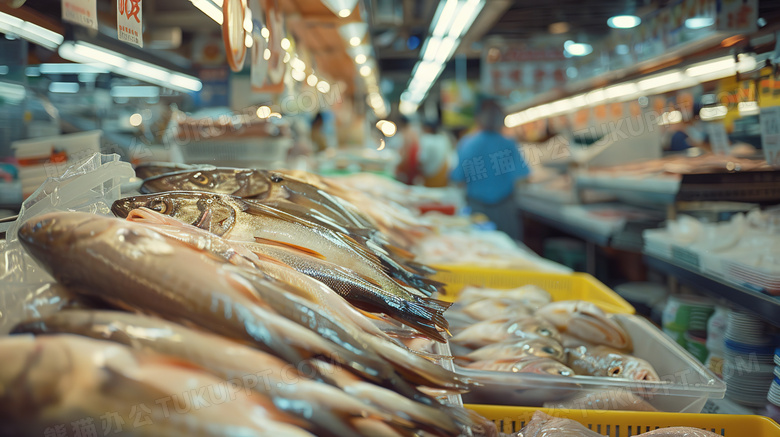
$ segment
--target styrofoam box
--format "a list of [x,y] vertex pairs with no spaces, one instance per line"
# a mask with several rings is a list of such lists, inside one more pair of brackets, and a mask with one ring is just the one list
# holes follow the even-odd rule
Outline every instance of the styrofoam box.
[[100,151],[100,139],[103,131],[91,131],[47,137],[42,137],[16,141],[11,144],[11,148],[15,150],[15,157],[18,159],[23,159],[45,157],[50,155],[53,148],[63,150],[70,154],[86,151],[97,153]]
[[465,403],[474,404],[528,406],[540,407],[546,402],[559,402],[573,399],[596,391],[619,397],[623,393],[630,393],[644,399],[658,410],[668,412],[699,413],[709,398],[720,399],[725,395],[726,385],[678,344],[667,337],[657,328],[646,320],[636,316],[615,314],[614,318],[625,328],[633,340],[634,348],[633,355],[646,360],[652,364],[660,377],[661,382],[632,381],[605,377],[580,376],[568,377],[549,375],[473,370],[455,365],[456,372],[473,379],[481,385],[462,396]]

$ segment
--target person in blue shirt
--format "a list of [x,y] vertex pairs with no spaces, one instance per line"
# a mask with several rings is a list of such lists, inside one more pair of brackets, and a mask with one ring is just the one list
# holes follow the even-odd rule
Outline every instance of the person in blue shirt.
[[522,240],[522,229],[514,195],[515,186],[518,181],[526,178],[530,172],[528,165],[520,154],[516,143],[500,134],[504,123],[504,112],[498,102],[492,99],[482,101],[477,114],[477,123],[480,130],[476,133],[463,138],[457,146],[458,163],[449,176],[452,182],[465,182],[467,201],[473,212],[483,213],[495,224],[497,228],[516,240]]

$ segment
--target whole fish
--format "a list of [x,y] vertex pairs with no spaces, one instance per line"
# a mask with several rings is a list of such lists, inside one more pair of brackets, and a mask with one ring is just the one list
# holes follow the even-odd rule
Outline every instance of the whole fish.
[[515,318],[525,316],[529,316],[533,314],[533,309],[520,302],[511,299],[503,298],[488,298],[480,300],[473,300],[463,304],[459,311],[477,321],[483,321],[495,318],[510,317]]
[[549,292],[541,288],[534,285],[526,285],[521,287],[513,289],[495,289],[480,287],[465,287],[460,293],[458,297],[458,301],[464,304],[486,299],[505,299],[518,302],[535,310],[553,301]]
[[401,286],[386,274],[377,258],[347,236],[334,232],[264,205],[251,203],[226,195],[192,192],[173,192],[154,195],[133,197],[117,200],[111,208],[116,216],[124,217],[133,209],[145,207],[209,231],[230,240],[280,245],[306,252],[311,255],[351,269],[387,292],[406,301],[415,301],[414,296],[426,297],[423,293]]
[[537,316],[547,319],[563,334],[568,334],[590,343],[605,345],[621,350],[627,351],[632,349],[631,337],[620,324],[607,317],[606,313],[591,302],[571,300],[573,301],[560,301],[551,303],[541,308],[536,312]]
[[553,417],[541,411],[536,411],[526,426],[518,433],[513,435],[513,437],[603,437],[602,435],[592,431],[578,422],[570,419],[559,417]]
[[494,360],[480,361],[469,363],[466,367],[474,369],[518,373],[529,373],[565,376],[571,376],[576,375],[574,371],[560,362],[550,358],[536,357],[528,357],[520,360],[511,359],[505,360]]
[[[272,278],[287,284],[285,291],[319,305],[343,327],[319,326],[324,332],[323,336],[330,336],[345,329],[349,330],[348,335],[355,337],[362,349],[371,350],[388,360],[394,368],[412,383],[447,390],[459,390],[468,387],[469,381],[434,364],[396,343],[325,285],[294,270],[290,267],[255,257],[252,252],[244,251],[242,247],[199,229],[179,222],[150,210],[132,210],[127,219],[133,221],[138,220],[148,226],[189,244],[193,247],[207,251],[226,261],[253,271],[255,267]],[[242,258],[250,263],[236,262],[237,257],[229,255],[235,246]],[[265,299],[277,301],[281,300],[274,294],[278,290],[267,290],[272,292]],[[319,312],[319,308],[307,308],[302,313],[313,315]],[[362,337],[364,332],[375,335],[378,339]],[[294,306],[279,308],[279,312],[286,311]],[[352,313],[357,313],[350,317],[341,317]],[[307,304],[291,302],[297,306]]]
[[466,358],[474,361],[495,360],[511,359],[518,360],[532,356],[550,358],[560,361],[564,360],[565,356],[563,348],[558,342],[549,338],[535,338],[492,344],[476,350],[468,354]]
[[[468,435],[490,437],[498,437],[497,430],[493,424],[472,411],[453,407],[444,410],[437,408],[410,403],[408,399],[395,393],[374,385],[365,383],[352,374],[321,360],[315,360],[311,363],[322,373],[330,376],[335,384],[353,396],[363,399],[372,399],[371,403],[383,408],[396,408],[408,414],[411,419],[418,421],[426,419],[438,424],[442,427],[447,427],[450,420],[455,419],[459,429],[450,428],[451,435]],[[479,428],[482,432],[473,432]]]
[[206,231],[184,223],[146,208],[140,208],[130,212],[127,217],[128,221],[141,223],[159,232],[183,242],[194,248],[206,251],[225,261],[241,267],[252,269],[256,268],[273,278],[292,286],[290,290],[321,306],[333,315],[342,318],[343,323],[353,323],[366,332],[390,340],[378,327],[352,306],[341,296],[324,284],[298,271],[277,259],[264,256],[260,258],[257,253],[249,250],[239,243],[228,241]]
[[120,344],[70,335],[45,336],[16,335],[0,338],[0,356],[4,360],[0,372],[0,436],[35,436],[48,435],[63,424],[72,424],[87,433],[90,424],[108,423],[109,430],[137,436],[180,436],[184,435],[215,436],[236,435],[277,437],[282,435],[301,437],[313,435],[296,426],[299,421],[277,409],[269,397],[229,384],[202,370],[167,357],[136,352]]
[[417,287],[432,293],[440,290],[443,284],[428,279],[418,274],[419,265],[409,262],[411,254],[390,244],[371,224],[360,218],[356,210],[345,206],[343,201],[314,186],[279,173],[260,170],[224,168],[216,168],[208,170],[185,171],[162,175],[145,181],[140,192],[148,194],[175,191],[192,191],[225,194],[252,200],[267,205],[291,215],[305,218],[309,221],[334,231],[348,234],[368,250],[374,253],[388,268],[388,273],[408,285]]
[[522,316],[518,317],[502,317],[481,321],[470,326],[455,334],[449,341],[472,349],[486,346],[493,343],[510,341],[514,339],[518,340],[537,337],[547,337],[561,343],[561,335],[551,323],[542,318],[531,316]]
[[[79,293],[100,298],[120,307],[158,315],[172,321],[193,324],[258,348],[296,365],[304,358],[319,356],[327,357],[376,382],[392,385],[400,391],[417,395],[407,384],[388,372],[381,360],[359,353],[345,344],[337,344],[271,310],[258,297],[252,283],[201,252],[151,230],[140,224],[83,213],[59,212],[36,217],[23,225],[19,232],[20,241],[59,281]],[[312,321],[320,321],[318,315],[312,315]]]
[[136,176],[141,179],[146,179],[158,176],[163,174],[181,171],[187,171],[197,169],[205,169],[214,168],[213,166],[204,164],[199,165],[187,164],[180,164],[165,162],[150,162],[137,165],[135,168]]
[[597,376],[602,376],[643,381],[659,381],[660,379],[651,364],[644,360],[605,346],[581,346],[567,350],[568,359],[566,364],[579,374]]
[[246,347],[219,336],[195,330],[156,318],[137,314],[107,311],[71,310],[58,313],[44,319],[30,321],[16,327],[14,332],[42,334],[69,333],[120,343],[140,351],[151,351],[178,358],[204,368],[225,380],[233,382],[248,390],[254,390],[272,397],[280,409],[305,421],[307,429],[317,435],[338,436],[358,436],[353,421],[357,418],[367,418],[386,422],[393,426],[410,426],[407,420],[396,418],[396,423],[391,415],[380,411],[332,386],[309,380],[296,368],[277,358],[252,348]]
[[182,171],[162,175],[146,180],[141,188],[141,192],[148,194],[175,191],[198,191],[230,195],[257,200],[272,206],[278,206],[283,203],[290,203],[299,205],[323,215],[336,223],[349,227],[364,228],[372,225],[358,214],[344,206],[343,201],[314,186],[281,173],[264,170],[225,168],[214,168],[206,170]]

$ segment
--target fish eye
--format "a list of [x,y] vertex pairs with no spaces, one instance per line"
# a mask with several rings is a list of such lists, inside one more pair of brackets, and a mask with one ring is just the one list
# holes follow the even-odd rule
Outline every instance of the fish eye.
[[192,181],[200,185],[204,185],[208,183],[209,181],[208,177],[202,173],[198,172],[191,176]]
[[543,328],[538,331],[540,335],[545,336],[551,336],[551,331],[545,328]]
[[163,200],[157,199],[153,200],[149,203],[149,208],[161,214],[167,214],[169,211],[169,206],[167,202]]
[[282,182],[284,179],[281,175],[277,174],[273,174],[270,179],[271,179],[272,182],[277,183]]
[[608,376],[612,377],[620,375],[622,372],[622,367],[619,365],[615,365],[611,367],[610,367],[607,372]]
[[545,346],[541,348],[542,351],[548,354],[552,354],[551,355],[555,354],[555,349],[549,346]]

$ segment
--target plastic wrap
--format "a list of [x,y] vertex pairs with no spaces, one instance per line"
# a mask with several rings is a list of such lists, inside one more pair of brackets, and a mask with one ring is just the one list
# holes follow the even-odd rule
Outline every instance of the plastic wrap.
[[90,157],[71,166],[62,176],[47,179],[23,204],[18,218],[7,231],[7,239],[0,249],[0,330],[0,334],[5,334],[19,321],[27,318],[44,316],[55,312],[72,301],[72,295],[56,284],[51,276],[34,261],[18,241],[17,229],[26,221],[35,216],[49,212],[70,210],[110,216],[110,205],[120,197],[120,185],[135,175],[130,163],[121,162],[119,155],[94,154]]

